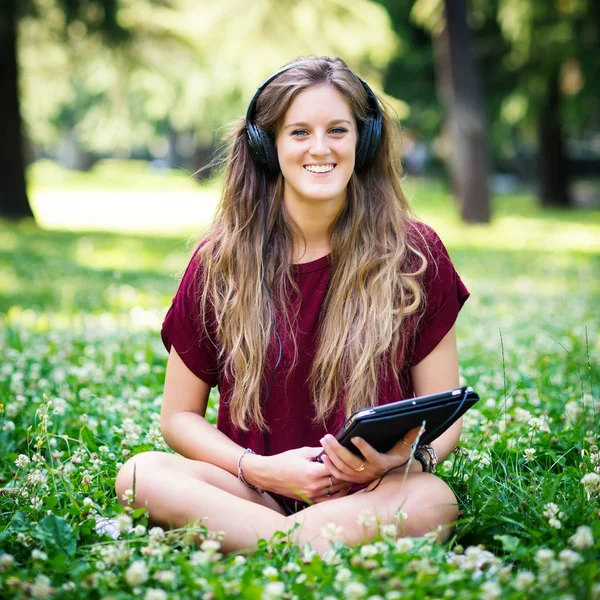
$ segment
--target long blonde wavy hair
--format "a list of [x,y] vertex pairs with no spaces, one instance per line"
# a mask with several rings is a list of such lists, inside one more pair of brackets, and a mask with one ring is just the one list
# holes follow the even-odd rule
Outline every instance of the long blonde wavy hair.
[[[395,127],[383,108],[383,123],[380,147],[372,164],[350,177],[345,205],[331,227],[331,279],[321,312],[320,330],[309,382],[316,422],[325,422],[344,398],[346,413],[377,403],[380,377],[399,377],[399,357],[405,356],[409,334],[408,320],[418,319],[424,300],[421,280],[428,259],[412,245],[410,209],[399,184],[400,162],[394,141]],[[251,156],[243,118],[235,127],[226,163],[224,188],[215,220],[199,252],[200,274],[198,300],[204,320],[209,306],[214,310],[219,359],[231,384],[230,411],[233,424],[246,431],[253,424],[268,431],[260,402],[267,392],[267,358],[278,351],[273,325],[277,314],[278,332],[292,339],[294,354],[290,373],[297,361],[298,350],[293,332],[299,308],[299,289],[294,280],[292,258],[293,240],[302,237],[286,210],[283,198],[283,174],[263,178]],[[263,90],[257,102],[255,121],[273,140],[293,99],[304,90],[315,85],[331,85],[347,99],[359,128],[368,114],[368,97],[361,83],[341,59],[302,58],[297,66],[281,74]],[[265,224],[268,250],[263,254]],[[273,294],[263,284],[263,276]]]

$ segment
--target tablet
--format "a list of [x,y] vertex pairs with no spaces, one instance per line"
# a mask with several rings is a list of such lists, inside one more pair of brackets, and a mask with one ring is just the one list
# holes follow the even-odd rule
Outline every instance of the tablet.
[[430,443],[445,431],[479,400],[479,396],[469,386],[459,388],[431,395],[412,398],[371,408],[362,409],[353,413],[339,432],[336,437],[341,444],[355,454],[361,456],[360,451],[350,440],[354,437],[360,437],[381,453],[387,452],[411,430],[424,425],[425,429],[418,441],[419,446]]

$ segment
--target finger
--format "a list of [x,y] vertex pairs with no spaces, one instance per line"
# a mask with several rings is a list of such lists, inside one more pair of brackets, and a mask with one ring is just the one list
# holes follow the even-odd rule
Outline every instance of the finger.
[[347,473],[350,474],[350,471],[355,471],[360,468],[363,463],[362,459],[340,444],[333,435],[327,434],[321,441],[323,444],[328,456],[336,465],[338,469]]
[[369,444],[363,439],[358,437],[354,437],[351,441],[360,451],[363,456],[365,457],[366,461],[376,468],[382,468],[385,460],[385,455],[380,453],[376,450]]
[[421,433],[422,426],[418,426],[409,431],[403,438],[403,439],[406,445],[407,444],[412,445],[419,436]]
[[324,464],[328,470],[329,474],[337,480],[347,482],[355,482],[351,475],[348,475],[339,470],[327,455],[324,455],[323,460]]

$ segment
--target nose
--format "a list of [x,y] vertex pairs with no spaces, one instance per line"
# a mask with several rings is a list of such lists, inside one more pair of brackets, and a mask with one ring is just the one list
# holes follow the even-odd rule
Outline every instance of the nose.
[[311,155],[318,156],[327,155],[330,151],[327,138],[325,133],[316,133],[313,137],[313,143],[311,146],[309,151]]

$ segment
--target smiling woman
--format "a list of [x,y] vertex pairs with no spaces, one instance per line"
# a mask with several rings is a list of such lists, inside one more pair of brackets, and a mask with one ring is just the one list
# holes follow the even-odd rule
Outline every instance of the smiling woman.
[[[399,183],[399,158],[394,152],[394,126],[371,89],[340,60],[323,57],[294,61],[267,79],[258,89],[234,134],[227,163],[224,189],[214,226],[195,252],[163,324],[162,337],[169,354],[161,418],[163,438],[179,454],[145,453],[132,457],[121,469],[115,485],[120,499],[129,498],[135,473],[136,506],[146,506],[154,522],[175,527],[203,518],[209,528],[224,531],[223,549],[230,551],[256,547],[257,541],[281,530],[322,553],[329,547],[325,526],[333,521],[347,544],[374,538],[381,524],[395,529],[397,535],[422,535],[433,530],[441,541],[451,533],[457,513],[456,498],[448,486],[433,473],[436,462],[448,457],[460,435],[460,420],[428,446],[413,447],[418,431],[413,429],[387,453],[379,453],[362,439],[353,439],[359,456],[340,446],[333,436],[353,410],[449,389],[458,386],[458,364],[454,323],[468,293],[457,274],[441,241],[431,229],[413,219]],[[209,392],[217,384],[221,395],[216,429],[204,419]],[[376,515],[369,525],[356,518],[366,510]],[[323,463],[314,460],[324,450]]]
[[[303,233],[306,246],[320,248],[323,253],[328,254],[329,229],[334,219],[341,211],[346,201],[347,185],[354,171],[357,136],[357,126],[349,103],[339,91],[332,87],[323,85],[307,89],[296,96],[285,114],[284,124],[276,135],[276,151],[284,182],[284,195],[286,207],[293,221]],[[300,246],[297,240],[295,248]],[[301,256],[296,253],[299,262]]]

